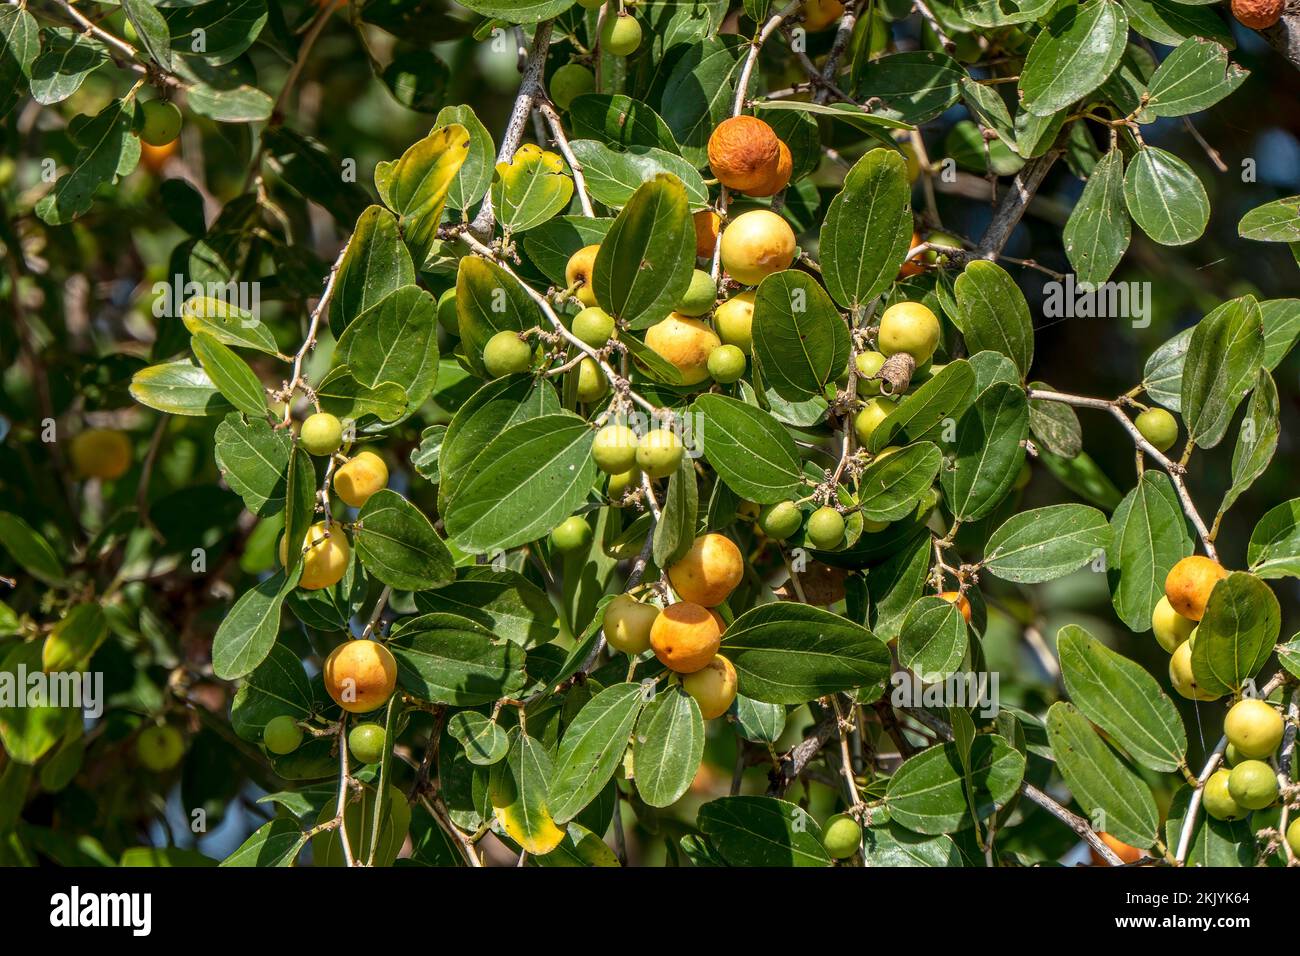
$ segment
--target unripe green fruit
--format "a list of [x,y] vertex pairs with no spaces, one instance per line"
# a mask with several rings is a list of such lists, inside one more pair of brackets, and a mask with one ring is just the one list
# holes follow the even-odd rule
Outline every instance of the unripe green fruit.
[[589,524],[581,516],[574,515],[566,519],[554,528],[550,534],[551,543],[554,548],[565,553],[587,549],[591,544],[593,533]]
[[785,540],[796,532],[802,524],[803,516],[797,505],[790,500],[764,506],[759,512],[758,523],[766,536],[777,541]]
[[483,361],[489,376],[496,378],[509,374],[525,372],[531,367],[533,359],[533,348],[519,337],[517,333],[509,331],[501,331],[492,336],[488,341],[483,352]]
[[1290,821],[1286,834],[1286,840],[1293,853],[1300,857],[1300,815]]
[[857,821],[847,814],[838,814],[828,819],[823,829],[823,844],[828,854],[834,859],[846,859],[853,856],[860,846],[863,831]]
[[709,273],[697,269],[693,271],[689,286],[675,309],[678,313],[693,317],[701,316],[713,309],[717,295],[715,283]]
[[855,434],[860,444],[866,444],[876,429],[898,405],[889,398],[879,397],[869,400],[855,418],[854,423]]
[[184,739],[177,729],[169,725],[149,726],[142,730],[137,738],[136,749],[138,759],[145,768],[156,773],[166,772],[177,765],[184,753]]
[[641,477],[640,469],[633,466],[626,471],[611,474],[607,485],[606,494],[617,507],[620,502],[629,489],[639,486]]
[[572,102],[578,96],[595,90],[595,77],[591,70],[579,64],[571,63],[559,68],[552,77],[549,86],[550,98],[562,110],[568,110]]
[[353,728],[348,735],[348,748],[353,757],[363,764],[377,764],[383,759],[386,742],[386,735],[384,727],[376,723],[362,723]]
[[608,382],[595,360],[585,356],[580,362],[577,371],[578,378],[577,395],[578,400],[585,403],[591,403],[597,401],[608,392]]
[[1228,743],[1224,751],[1223,764],[1229,768],[1235,767],[1239,763],[1248,758],[1241,754],[1232,743]]
[[832,550],[839,547],[843,543],[845,532],[845,519],[834,507],[824,506],[811,513],[807,523],[806,538],[813,547],[820,550]]
[[600,348],[606,345],[614,334],[615,328],[614,318],[598,306],[592,306],[583,309],[573,318],[572,331],[576,338],[593,348]]
[[941,332],[938,319],[930,309],[921,303],[911,302],[901,302],[890,306],[881,317],[877,341],[878,348],[886,357],[903,352],[911,355],[918,367],[931,359],[937,347]]
[[642,35],[641,26],[635,18],[625,13],[605,19],[600,35],[600,45],[605,52],[615,56],[628,56],[640,46]]
[[453,287],[444,291],[439,297],[437,304],[437,313],[439,323],[448,334],[459,337],[460,333],[458,321],[458,314],[456,304],[456,291]]
[[730,384],[736,382],[743,376],[746,366],[745,354],[735,345],[721,345],[710,352],[707,362],[708,371],[715,381],[721,384]]
[[1203,789],[1203,806],[1208,814],[1218,820],[1230,821],[1244,818],[1248,811],[1235,802],[1229,790],[1230,770],[1218,769],[1208,779]]
[[1225,717],[1224,734],[1240,755],[1247,758],[1264,759],[1271,755],[1281,743],[1285,728],[1285,724],[1280,713],[1265,701],[1254,698],[1246,698],[1234,704]]
[[307,418],[301,427],[299,436],[301,444],[310,454],[318,456],[328,456],[339,450],[342,439],[342,424],[336,416],[328,413],[315,413]]
[[862,379],[858,384],[858,393],[865,395],[876,395],[880,393],[881,382],[877,380],[871,380],[880,370],[886,360],[886,356],[876,351],[863,351],[856,356],[855,365],[858,374]]
[[1163,452],[1173,446],[1179,434],[1178,423],[1172,414],[1163,408],[1153,407],[1140,413],[1135,420],[1135,424],[1142,436],[1158,450]]
[[1162,596],[1154,609],[1152,620],[1152,627],[1155,638],[1165,651],[1172,654],[1178,646],[1187,640],[1196,626],[1196,622],[1181,616],[1174,610],[1167,597]]
[[142,120],[139,133],[141,141],[153,146],[164,146],[177,138],[182,124],[182,115],[176,104],[159,100],[150,100],[141,104],[141,112]]
[[593,459],[600,470],[612,475],[628,472],[635,466],[637,458],[638,439],[634,431],[625,425],[606,425],[599,430],[594,439],[592,449]]
[[684,453],[684,449],[677,435],[669,429],[654,429],[641,437],[636,454],[636,462],[640,469],[652,478],[664,478],[676,471]]
[[303,730],[290,715],[280,715],[268,722],[264,728],[263,735],[263,741],[267,750],[276,755],[283,755],[291,753],[301,745],[304,735]]
[[1228,787],[1229,793],[1235,803],[1244,808],[1251,810],[1259,810],[1270,806],[1276,801],[1279,790],[1276,775],[1270,766],[1262,761],[1251,759],[1238,764],[1229,772]]

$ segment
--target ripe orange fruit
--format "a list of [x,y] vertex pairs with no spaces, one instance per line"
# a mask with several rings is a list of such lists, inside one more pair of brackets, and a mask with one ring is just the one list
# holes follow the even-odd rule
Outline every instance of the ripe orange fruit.
[[333,650],[325,661],[323,672],[324,685],[331,698],[346,711],[353,713],[368,713],[384,705],[395,690],[397,669],[394,657],[384,645],[372,640],[349,640]]
[[744,565],[740,550],[727,536],[716,533],[709,533],[695,539],[688,553],[668,569],[669,579],[673,587],[684,601],[710,607],[719,605],[727,599],[743,577]]
[[942,599],[957,606],[966,623],[969,624],[971,620],[972,612],[970,601],[960,591],[946,591],[937,595]]
[[693,673],[707,666],[719,649],[724,626],[722,619],[713,611],[695,603],[681,602],[671,605],[660,612],[651,628],[650,645],[659,661],[666,667],[678,673]]
[[1169,603],[1178,614],[1193,621],[1201,621],[1211,593],[1218,581],[1228,576],[1228,572],[1216,561],[1204,556],[1192,555],[1179,561],[1166,576],[1165,589]]

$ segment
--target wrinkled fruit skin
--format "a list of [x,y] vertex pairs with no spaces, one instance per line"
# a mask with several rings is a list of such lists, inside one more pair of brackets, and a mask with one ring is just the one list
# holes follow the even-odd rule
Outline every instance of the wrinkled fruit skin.
[[263,742],[268,751],[277,755],[285,755],[294,751],[301,745],[304,735],[303,731],[292,717],[287,715],[280,715],[268,722],[263,731]]
[[834,859],[840,860],[850,858],[858,851],[862,837],[862,829],[859,823],[847,814],[838,814],[828,819],[823,829],[823,845],[830,856]]
[[1269,765],[1259,760],[1244,760],[1231,769],[1229,773],[1228,786],[1229,794],[1237,805],[1249,810],[1259,810],[1270,806],[1276,801],[1279,791],[1276,775]]
[[[309,528],[303,540],[302,571],[298,586],[306,590],[315,590],[331,587],[341,579],[346,571],[350,554],[350,547],[341,523],[330,522],[326,533],[327,523],[322,521],[314,524]],[[282,535],[279,547],[281,565],[288,566],[287,541]]]
[[737,676],[731,661],[719,654],[715,654],[705,667],[682,678],[682,687],[698,703],[703,719],[708,720],[720,717],[729,710],[737,695]]
[[682,600],[707,607],[714,607],[725,602],[743,577],[744,564],[740,549],[726,535],[709,533],[695,539],[688,553],[668,569],[670,583]]
[[325,688],[335,703],[350,713],[369,713],[384,705],[395,690],[397,669],[395,659],[385,646],[373,640],[349,640],[333,650],[326,660],[323,670]]
[[1166,409],[1153,407],[1142,412],[1135,418],[1135,425],[1146,440],[1159,451],[1164,452],[1173,446],[1179,434],[1177,420]]
[[90,429],[77,434],[71,442],[70,454],[73,466],[81,477],[114,480],[125,474],[132,464],[133,454],[131,443],[127,435],[120,431],[108,429]]
[[651,478],[664,478],[672,474],[677,468],[684,454],[684,449],[678,436],[669,429],[655,429],[640,438],[636,454],[636,461],[638,468]]
[[1165,584],[1165,592],[1171,606],[1180,615],[1194,621],[1201,621],[1211,593],[1218,581],[1228,576],[1228,572],[1217,562],[1205,556],[1194,555],[1183,559],[1176,563],[1167,576]]
[[941,332],[939,321],[933,312],[921,303],[901,302],[890,306],[881,317],[877,344],[880,352],[887,357],[900,353],[908,353],[919,366],[930,360],[937,347]]
[[601,471],[613,475],[630,471],[636,465],[638,438],[635,432],[626,425],[616,424],[602,427],[597,433],[593,441],[592,452],[595,463]]
[[176,728],[168,725],[146,727],[140,732],[136,742],[136,754],[142,766],[155,773],[162,773],[175,767],[180,761],[184,753],[184,738]]
[[635,18],[625,13],[621,13],[615,17],[610,17],[605,20],[600,35],[600,44],[605,51],[616,56],[628,56],[640,46],[642,35],[641,26]]
[[855,417],[854,422],[855,434],[860,444],[866,444],[876,429],[897,406],[896,402],[888,398],[878,397],[868,401]]
[[638,655],[649,649],[651,630],[661,610],[653,605],[640,603],[628,594],[617,595],[607,606],[603,618],[602,631],[608,644],[615,649],[631,656]]
[[716,287],[709,273],[696,268],[692,274],[689,286],[675,310],[679,314],[692,317],[698,317],[710,311],[716,302]]
[[382,458],[370,451],[363,451],[356,455],[336,471],[333,481],[334,490],[341,500],[351,507],[361,508],[372,495],[386,487],[389,476],[387,467]]
[[615,324],[612,316],[597,306],[589,306],[578,313],[573,319],[572,332],[579,340],[593,348],[602,348],[614,334]]
[[595,87],[595,77],[591,70],[579,64],[571,63],[560,67],[555,73],[550,81],[549,88],[552,101],[562,110],[567,110],[576,97],[593,91]]
[[658,660],[666,667],[675,672],[685,674],[693,673],[707,666],[719,649],[724,626],[721,618],[708,608],[689,602],[679,602],[664,609],[658,614],[651,628],[650,643]]
[[1195,622],[1178,614],[1173,608],[1167,597],[1162,597],[1157,604],[1152,616],[1152,627],[1155,638],[1165,651],[1172,654],[1176,648],[1188,639],[1196,626]]
[[143,142],[155,147],[161,147],[174,141],[179,134],[182,123],[182,114],[175,104],[158,100],[149,100],[140,105],[142,118],[139,135]]
[[837,21],[843,15],[844,7],[840,0],[805,0],[802,7],[804,17],[803,24],[806,30],[810,32],[816,32],[824,29]]
[[1229,821],[1242,819],[1247,815],[1248,811],[1236,803],[1229,791],[1230,770],[1218,769],[1208,779],[1203,789],[1203,805],[1207,813],[1215,819]]
[[485,345],[483,353],[483,363],[488,374],[494,379],[507,375],[525,372],[531,367],[534,349],[514,332],[504,330],[494,334]]
[[752,210],[737,217],[723,230],[721,244],[721,256],[723,268],[733,279],[744,285],[756,285],[769,275],[789,268],[795,258],[796,242],[793,230],[780,216],[767,210]]
[[589,357],[584,357],[579,364],[577,371],[578,378],[577,395],[578,400],[585,403],[595,402],[602,398],[608,391],[608,382],[595,360]]
[[1246,698],[1233,705],[1226,716],[1224,723],[1224,734],[1242,757],[1262,760],[1273,754],[1280,744],[1284,734],[1285,724],[1280,713],[1266,702],[1255,698]]
[[338,418],[328,413],[315,413],[305,420],[300,430],[300,440],[304,448],[311,454],[317,456],[330,456],[339,449],[342,439],[342,425]]
[[710,353],[707,365],[709,373],[714,380],[720,384],[731,384],[739,380],[744,374],[746,367],[746,358],[744,352],[734,345],[721,345]]
[[362,723],[353,728],[348,734],[348,748],[353,757],[363,764],[377,764],[382,760],[385,749],[386,735],[384,727],[376,723]]
[[751,290],[740,293],[725,301],[714,310],[713,321],[720,341],[724,344],[737,346],[747,357],[752,352],[752,329],[755,295]]
[[710,208],[693,213],[692,218],[696,244],[696,258],[712,258],[720,226],[721,220],[717,213]]
[[1255,30],[1265,30],[1277,24],[1285,7],[1285,0],[1231,0],[1231,10],[1233,15],[1242,25]]
[[567,262],[565,274],[567,287],[574,289],[574,294],[584,306],[593,306],[597,304],[592,282],[592,276],[596,257],[599,250],[599,244],[594,244],[583,247],[573,254]]
[[1189,639],[1177,647],[1171,656],[1169,668],[1170,681],[1176,691],[1185,698],[1204,701],[1215,700],[1219,696],[1200,689],[1197,685],[1193,674],[1191,657],[1194,641]]
[[945,591],[937,595],[943,600],[956,605],[964,620],[969,625],[971,621],[972,611],[970,600],[965,595],[958,591]]
[[763,184],[749,191],[749,195],[760,197],[772,196],[786,188],[792,175],[793,168],[792,155],[787,145],[782,141],[778,141],[778,161]]
[[674,312],[647,330],[645,336],[645,344],[680,372],[682,384],[693,385],[704,381],[709,375],[707,366],[709,354],[721,344],[717,335],[703,321],[678,314]]
[[767,537],[779,541],[787,539],[797,531],[802,523],[802,512],[791,500],[766,506],[760,511],[758,521],[761,528]]
[[770,125],[757,117],[741,115],[724,120],[711,133],[707,147],[708,162],[713,175],[729,189],[746,192],[767,187],[775,172],[780,158],[780,141]]
[[824,506],[811,513],[807,523],[806,538],[813,547],[820,550],[832,550],[839,547],[843,542],[845,533],[845,519],[834,507]]
[[593,534],[590,525],[580,516],[574,515],[566,519],[554,528],[550,534],[552,546],[562,552],[573,552],[589,548]]

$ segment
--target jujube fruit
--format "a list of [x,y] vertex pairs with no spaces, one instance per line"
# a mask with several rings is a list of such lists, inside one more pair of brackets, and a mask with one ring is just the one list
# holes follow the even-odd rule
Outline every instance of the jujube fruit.
[[1216,561],[1204,556],[1192,555],[1177,562],[1166,577],[1165,592],[1172,608],[1182,616],[1198,622],[1202,619],[1212,591],[1218,581],[1228,576],[1228,572]]
[[719,338],[707,324],[700,320],[674,313],[647,329],[645,336],[645,345],[678,370],[683,385],[694,385],[708,378],[708,355],[721,344]]
[[1234,18],[1244,26],[1259,31],[1271,28],[1277,24],[1285,8],[1285,0],[1231,0],[1230,8]]
[[802,7],[804,28],[810,32],[816,32],[826,28],[837,21],[842,15],[845,9],[840,0],[804,0]]
[[1203,787],[1202,802],[1207,813],[1217,820],[1230,821],[1242,819],[1248,814],[1247,809],[1240,806],[1232,797],[1229,788],[1230,771],[1220,768],[1210,776]]
[[640,469],[635,467],[623,472],[611,474],[607,485],[606,494],[617,504],[629,489],[639,485],[641,476]]
[[1138,862],[1144,855],[1141,849],[1124,842],[1105,831],[1099,831],[1098,836],[1124,864],[1132,864]]
[[1228,740],[1244,758],[1262,759],[1271,755],[1281,743],[1285,729],[1285,723],[1280,713],[1265,701],[1257,698],[1245,698],[1233,705],[1224,719],[1224,733]]
[[516,332],[504,330],[494,334],[485,345],[483,352],[483,363],[489,376],[495,378],[528,371],[532,364],[534,353],[532,346],[520,338]]
[[[351,549],[341,523],[321,521],[309,526],[302,543],[302,571],[298,586],[307,590],[316,590],[331,587],[342,578],[347,568]],[[279,547],[279,555],[282,565],[288,566],[288,542],[282,535]]]
[[746,367],[746,356],[736,345],[720,345],[711,352],[708,359],[707,366],[710,376],[717,382],[721,384],[730,384],[739,380],[744,374]]
[[638,436],[629,426],[617,424],[603,426],[595,435],[592,448],[593,459],[600,470],[612,475],[629,471],[635,466],[638,446]]
[[837,814],[828,819],[822,831],[822,843],[828,854],[834,859],[840,860],[852,857],[860,848],[862,837],[862,829],[860,824],[848,814]]
[[634,17],[625,13],[620,13],[616,16],[606,18],[600,32],[600,45],[606,52],[616,56],[628,56],[640,46],[642,35],[641,25]]
[[562,552],[573,552],[586,549],[590,546],[593,534],[591,527],[582,517],[575,515],[567,518],[553,529],[550,534],[551,546]]
[[877,341],[878,350],[887,357],[901,353],[909,353],[918,366],[930,360],[937,347],[941,332],[939,321],[933,312],[923,304],[915,302],[901,302],[890,306],[881,317]]
[[361,764],[377,764],[382,760],[386,745],[386,729],[378,723],[368,722],[357,725],[348,734],[348,750]]
[[333,480],[334,491],[342,501],[350,507],[361,508],[370,497],[387,486],[389,475],[387,467],[382,458],[372,452],[362,451],[336,470]]
[[780,141],[772,127],[764,121],[754,116],[740,115],[723,120],[711,133],[707,145],[707,155],[710,169],[719,182],[730,189],[746,192],[764,187],[769,181],[778,164],[780,156]]
[[742,214],[727,225],[722,234],[721,245],[722,268],[734,279],[744,285],[756,285],[769,275],[789,268],[795,259],[796,241],[793,231],[783,218],[769,210],[754,210]]
[[1234,802],[1247,810],[1260,810],[1270,806],[1277,800],[1279,789],[1276,775],[1268,764],[1260,760],[1248,759],[1241,762],[1231,769],[1228,780],[1228,790]]
[[175,767],[184,755],[184,739],[181,733],[174,727],[165,724],[146,727],[139,734],[136,741],[136,754],[141,764],[147,769],[156,773],[162,773]]
[[966,623],[970,625],[972,614],[972,608],[969,599],[959,591],[946,591],[940,593],[938,596],[949,603],[956,605]]
[[81,478],[98,478],[102,480],[116,480],[129,470],[133,457],[131,442],[125,432],[109,429],[88,429],[76,435],[72,440],[70,448],[71,462]]
[[263,729],[263,742],[269,752],[278,755],[285,755],[294,751],[300,746],[304,737],[304,731],[290,715],[279,715],[268,722]]
[[678,673],[692,673],[706,666],[719,649],[724,626],[721,618],[712,610],[691,602],[679,602],[664,608],[657,616],[651,627],[650,643],[658,660],[667,668]]
[[157,100],[150,100],[141,104],[141,124],[139,130],[139,137],[143,142],[156,147],[161,147],[175,140],[179,134],[183,118],[179,109],[174,103]]
[[794,501],[785,501],[765,506],[759,511],[758,524],[768,538],[779,541],[785,540],[799,530],[804,516]]
[[1182,616],[1175,611],[1169,601],[1168,597],[1162,596],[1154,609],[1152,619],[1152,627],[1155,638],[1166,652],[1171,653],[1181,644],[1187,640],[1196,626],[1196,622]]
[[711,258],[714,252],[721,220],[718,214],[711,209],[703,209],[692,214],[692,218],[696,244],[696,258]]
[[750,355],[752,348],[752,327],[755,298],[754,291],[745,291],[736,295],[716,307],[713,317],[713,323],[721,343],[738,347],[746,355]]
[[585,306],[592,306],[597,304],[592,282],[595,260],[600,248],[597,243],[580,248],[567,261],[565,273],[567,287],[573,290],[573,294]]
[[715,719],[728,711],[737,696],[737,677],[734,667],[729,660],[720,654],[715,654],[711,660],[702,668],[681,678],[682,687],[696,701],[705,720]]
[[855,434],[859,443],[865,445],[877,428],[897,406],[896,402],[888,398],[879,397],[870,399],[856,415],[854,421]]
[[584,357],[579,363],[576,373],[578,377],[577,394],[578,400],[584,403],[596,402],[607,394],[609,387],[608,381],[596,361],[589,357]]
[[339,450],[342,439],[342,424],[336,416],[328,413],[318,412],[308,417],[302,424],[299,435],[300,441],[305,449],[311,454],[317,456],[328,456]]
[[552,77],[549,86],[551,100],[562,110],[567,110],[576,97],[595,90],[595,77],[591,70],[579,64],[571,63],[560,67]]
[[459,337],[460,333],[457,307],[456,302],[456,291],[454,287],[444,291],[439,297],[437,303],[437,314],[439,323],[446,332],[450,335]]
[[1176,648],[1170,657],[1169,674],[1171,683],[1176,691],[1185,698],[1204,701],[1214,700],[1221,696],[1201,689],[1196,682],[1192,667],[1192,649],[1194,641],[1189,639]]
[[639,602],[627,594],[619,594],[607,605],[602,622],[602,631],[608,644],[615,649],[631,656],[641,654],[650,647],[651,629],[661,610],[653,605]]
[[834,507],[824,506],[814,511],[808,518],[805,536],[808,542],[815,548],[821,550],[834,550],[843,543],[845,532],[845,519]]
[[636,461],[638,468],[651,478],[662,478],[667,477],[677,470],[684,454],[684,449],[680,440],[674,432],[668,429],[653,429],[640,438],[636,454]]
[[694,269],[688,287],[674,310],[679,314],[692,317],[698,317],[710,311],[715,304],[717,291],[713,280],[709,273],[699,269]]
[[1300,815],[1290,820],[1286,833],[1286,840],[1293,853],[1300,856]]
[[1143,437],[1159,451],[1164,452],[1174,445],[1179,433],[1177,421],[1172,414],[1163,408],[1153,407],[1141,412],[1133,422]]
[[782,141],[778,141],[778,159],[766,180],[760,185],[747,191],[749,195],[759,197],[772,196],[786,188],[792,175],[793,169],[792,155],[787,145]]
[[573,319],[571,330],[576,338],[592,348],[600,348],[606,345],[616,329],[614,319],[604,310],[597,306],[589,306],[580,311]]
[[744,562],[740,550],[729,537],[716,533],[709,533],[696,538],[688,552],[667,570],[670,583],[682,600],[707,607],[714,607],[724,602],[743,578]]
[[879,394],[881,386],[880,380],[874,378],[879,372],[886,360],[886,356],[877,351],[869,350],[858,353],[855,359],[855,369],[862,380],[857,387],[859,392],[866,395],[874,395]]
[[348,640],[333,650],[324,662],[323,675],[325,688],[331,698],[346,711],[353,713],[369,713],[384,705],[395,690],[397,669],[395,659],[387,647],[373,640]]

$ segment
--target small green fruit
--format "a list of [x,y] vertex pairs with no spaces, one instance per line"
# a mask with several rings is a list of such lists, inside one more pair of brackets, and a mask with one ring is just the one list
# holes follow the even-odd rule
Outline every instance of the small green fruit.
[[648,432],[641,437],[636,454],[636,462],[640,469],[651,478],[664,478],[676,471],[683,457],[684,449],[678,436],[669,429],[656,429]]
[[495,379],[509,374],[525,372],[531,367],[533,359],[533,348],[519,337],[517,333],[509,331],[501,331],[492,336],[488,341],[483,352],[483,361],[489,375]]
[[577,371],[578,378],[577,395],[578,400],[584,403],[590,403],[600,400],[608,391],[608,382],[596,361],[588,357],[584,357],[579,364]]
[[1142,436],[1158,450],[1163,452],[1172,447],[1178,437],[1179,431],[1177,421],[1171,413],[1162,408],[1152,407],[1140,413],[1135,420],[1135,424]]
[[689,286],[675,309],[678,313],[693,317],[701,316],[712,310],[716,301],[717,290],[714,282],[709,273],[697,269],[693,271]]
[[625,425],[606,425],[598,431],[593,441],[592,452],[597,467],[603,472],[613,475],[627,472],[634,468],[637,458],[638,438],[635,432]]
[[291,753],[301,745],[304,735],[303,730],[291,716],[285,715],[279,715],[268,722],[264,728],[263,735],[263,741],[267,750],[276,755],[283,755]]
[[847,814],[838,814],[828,819],[823,829],[823,845],[830,856],[834,859],[847,859],[857,852],[862,840],[862,830],[857,821]]
[[1218,769],[1208,778],[1203,791],[1203,805],[1208,814],[1216,819],[1230,821],[1244,818],[1248,811],[1235,802],[1229,790],[1230,770]]
[[593,535],[590,525],[580,516],[574,515],[566,519],[554,528],[550,534],[550,540],[553,547],[563,553],[573,552],[589,548]]
[[760,511],[758,519],[759,526],[767,537],[779,541],[787,539],[796,532],[802,524],[803,516],[797,505],[790,500],[764,506]]
[[806,538],[813,547],[819,550],[832,550],[837,548],[843,543],[845,532],[845,519],[834,507],[823,506],[812,513],[808,520],[806,531]]
[[746,366],[746,360],[745,355],[738,346],[731,345],[722,345],[715,348],[710,352],[707,362],[708,371],[714,380],[721,384],[730,384],[736,382],[743,376]]
[[459,337],[460,333],[456,303],[456,291],[453,287],[444,291],[439,297],[437,304],[437,313],[439,323],[448,334]]
[[310,454],[322,457],[332,455],[340,449],[342,438],[342,424],[336,416],[328,413],[315,413],[307,418],[301,427],[299,436],[301,444]]
[[1286,834],[1286,840],[1293,853],[1300,857],[1300,816],[1296,816],[1289,824]]
[[571,63],[560,67],[551,78],[549,89],[551,100],[562,110],[568,110],[573,100],[581,95],[592,92],[595,88],[595,77],[591,70],[579,64]]
[[164,146],[177,138],[182,124],[182,113],[174,103],[158,100],[149,100],[141,104],[141,114],[142,118],[139,134],[141,140],[152,146]]
[[179,730],[169,725],[147,727],[140,732],[136,744],[136,750],[139,761],[147,769],[156,773],[161,773],[176,767],[184,753],[184,739]]
[[640,46],[642,35],[641,25],[634,17],[625,13],[621,13],[616,16],[605,19],[600,35],[600,45],[605,52],[615,56],[628,56]]
[[575,337],[592,348],[600,348],[605,346],[614,334],[615,328],[614,319],[604,310],[597,306],[590,306],[577,313],[572,322],[572,331]]
[[860,444],[866,444],[876,429],[898,405],[889,398],[879,397],[869,400],[855,418],[854,423],[855,434]]
[[1251,810],[1259,810],[1270,806],[1276,801],[1279,790],[1276,775],[1269,765],[1259,760],[1250,759],[1240,762],[1230,770],[1228,782],[1228,789],[1233,801],[1241,807]]
[[384,727],[376,723],[362,723],[353,728],[348,735],[348,745],[350,754],[363,764],[376,764],[382,760],[386,745],[386,733]]
[[858,374],[862,379],[858,384],[858,393],[865,395],[877,395],[880,391],[881,381],[872,379],[880,370],[886,360],[886,356],[876,351],[863,351],[856,356],[855,365]]

